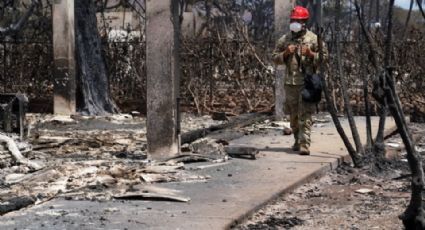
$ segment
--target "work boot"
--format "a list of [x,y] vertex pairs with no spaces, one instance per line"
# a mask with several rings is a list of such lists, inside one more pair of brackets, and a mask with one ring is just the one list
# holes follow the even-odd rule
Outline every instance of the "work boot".
[[310,151],[308,146],[306,145],[301,145],[300,148],[300,153],[298,154],[303,155],[310,155]]
[[300,145],[297,140],[293,145],[292,148],[293,151],[300,151]]

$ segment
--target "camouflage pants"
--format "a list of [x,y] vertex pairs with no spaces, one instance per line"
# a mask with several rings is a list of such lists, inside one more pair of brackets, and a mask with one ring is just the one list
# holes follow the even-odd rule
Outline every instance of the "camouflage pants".
[[285,103],[285,111],[290,117],[290,125],[294,135],[295,142],[310,148],[311,141],[310,134],[311,136],[312,119],[312,115],[315,110],[315,103],[310,103],[304,102],[301,97],[301,92],[303,89],[303,85],[285,85],[286,100]]

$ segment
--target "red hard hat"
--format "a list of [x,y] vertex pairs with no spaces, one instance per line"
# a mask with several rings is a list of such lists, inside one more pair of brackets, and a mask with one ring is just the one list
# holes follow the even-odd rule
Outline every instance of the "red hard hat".
[[295,6],[293,10],[292,11],[290,18],[293,19],[298,19],[305,20],[309,19],[309,13],[308,9],[305,8],[301,6]]

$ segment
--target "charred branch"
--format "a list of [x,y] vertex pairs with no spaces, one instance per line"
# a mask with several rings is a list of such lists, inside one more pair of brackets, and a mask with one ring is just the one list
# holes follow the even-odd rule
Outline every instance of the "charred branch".
[[[361,44],[363,44],[364,40],[364,35],[361,33],[359,33],[359,49],[361,54],[360,55],[360,69],[359,73],[362,77],[363,83],[363,94],[365,107],[366,125],[366,150],[365,150],[367,154],[372,152],[372,146],[373,144],[372,137],[371,112],[370,108],[369,91],[369,78],[365,71],[366,66],[367,66],[364,60],[364,54],[365,50]],[[362,1],[361,4],[361,8],[362,18],[364,18],[364,1]]]
[[407,29],[411,18],[411,14],[413,9],[414,4],[414,0],[411,0],[409,8],[408,14],[406,18],[405,25],[404,23],[403,37],[405,36],[406,32]]
[[12,24],[7,27],[0,27],[0,36],[8,36],[16,33],[19,32],[26,23],[28,20],[28,19],[33,13],[36,7],[39,3],[38,4],[38,0],[32,0],[31,4],[29,7],[29,8],[25,14],[21,16],[19,20],[17,20],[17,22]]
[[416,0],[418,7],[424,19],[425,19],[425,12],[422,6],[422,0]]

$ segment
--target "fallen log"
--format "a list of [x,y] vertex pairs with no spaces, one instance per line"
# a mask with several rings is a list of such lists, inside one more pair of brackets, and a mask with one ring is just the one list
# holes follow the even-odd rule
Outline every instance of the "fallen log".
[[267,114],[261,113],[251,113],[249,114],[244,114],[232,119],[228,122],[224,124],[216,125],[206,128],[199,129],[185,133],[182,134],[181,140],[182,144],[189,143],[190,143],[196,140],[207,136],[208,135],[216,133],[221,130],[226,129],[234,129],[241,128],[243,127],[251,124],[257,122],[267,119],[269,117]]

